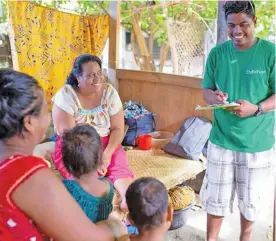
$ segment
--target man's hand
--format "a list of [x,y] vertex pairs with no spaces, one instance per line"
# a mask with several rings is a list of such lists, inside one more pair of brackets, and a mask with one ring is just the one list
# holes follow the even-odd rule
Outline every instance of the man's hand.
[[232,108],[231,111],[233,111],[237,116],[242,117],[246,117],[253,116],[258,109],[258,106],[251,103],[245,100],[238,100],[235,102],[240,104],[240,106]]
[[223,104],[227,101],[228,97],[228,94],[226,93],[224,93],[218,90],[216,90],[215,93],[215,97],[214,104]]
[[227,100],[228,98],[228,94],[226,93],[224,93],[218,90],[204,89],[203,91],[203,95],[205,102],[209,105],[220,104],[224,104]]

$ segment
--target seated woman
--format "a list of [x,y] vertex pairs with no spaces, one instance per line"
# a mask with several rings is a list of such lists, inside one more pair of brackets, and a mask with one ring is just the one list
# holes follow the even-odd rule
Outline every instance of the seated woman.
[[73,128],[76,124],[87,123],[94,127],[101,137],[103,145],[103,164],[99,170],[100,175],[105,176],[113,183],[115,188],[120,194],[122,202],[120,206],[121,210],[127,211],[127,207],[125,199],[125,194],[128,187],[132,181],[134,176],[128,165],[126,154],[121,145],[124,133],[124,114],[120,98],[116,90],[109,84],[104,82],[104,78],[101,69],[102,62],[98,57],[87,54],[78,57],[75,61],[72,71],[67,79],[66,85],[60,89],[53,98],[53,108],[52,112],[53,122],[58,135],[55,153],[53,159],[54,163],[64,178],[73,178],[65,169],[62,161],[61,142],[60,136],[64,130]]
[[83,212],[75,200],[71,196],[61,181],[48,166],[44,160],[32,155],[34,148],[44,137],[50,121],[46,100],[43,91],[36,80],[25,74],[10,70],[2,70],[0,72],[0,191],[0,240],[11,241],[17,240],[24,241],[42,241],[44,234],[55,239],[53,240],[66,241],[70,240],[75,241],[82,240],[92,241],[113,240],[111,232],[107,225],[100,224],[98,225],[93,224]]

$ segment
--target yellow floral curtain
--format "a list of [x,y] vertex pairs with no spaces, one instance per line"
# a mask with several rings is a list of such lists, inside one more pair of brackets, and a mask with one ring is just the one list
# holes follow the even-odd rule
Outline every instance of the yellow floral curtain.
[[99,56],[103,51],[109,31],[109,16],[105,15],[94,17],[81,16],[62,12],[56,10],[43,7],[37,5],[26,1],[8,1],[10,19],[12,26],[16,61],[18,64],[17,69],[35,77],[40,83],[47,95],[47,99],[49,103],[51,98],[65,82],[67,76],[71,70],[73,62],[77,56],[84,53],[88,53]]

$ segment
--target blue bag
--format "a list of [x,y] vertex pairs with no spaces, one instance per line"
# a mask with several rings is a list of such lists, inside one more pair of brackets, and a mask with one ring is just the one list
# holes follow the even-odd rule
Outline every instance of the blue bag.
[[148,111],[140,104],[136,102],[131,102],[131,101],[124,104],[125,118],[125,124],[128,125],[128,130],[123,140],[122,144],[126,146],[136,146],[136,138],[141,135],[146,134],[148,134],[154,131],[155,122],[154,119],[154,114]]

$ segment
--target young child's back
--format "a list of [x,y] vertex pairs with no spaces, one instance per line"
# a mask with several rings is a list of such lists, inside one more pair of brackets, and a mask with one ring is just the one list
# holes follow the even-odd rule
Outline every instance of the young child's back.
[[139,234],[135,235],[132,235],[128,238],[132,241],[162,241],[171,224],[172,219],[173,215],[173,209],[169,206],[168,201],[168,194],[166,189],[163,183],[154,178],[140,178],[130,185],[127,191],[126,196],[127,203],[129,210],[129,218],[134,225],[138,228]]
[[91,221],[96,222],[108,219],[109,214],[111,213],[113,208],[112,203],[113,198],[114,194],[114,188],[107,178],[101,177],[99,181],[104,183],[101,185],[106,187],[102,190],[106,189],[108,191],[103,191],[103,195],[93,195],[93,191],[86,190],[84,187],[75,180],[62,180],[67,189],[77,202],[82,209],[86,214]]
[[75,180],[63,180],[64,185],[92,222],[96,222],[108,219],[109,215],[113,210],[112,202],[114,194],[114,188],[112,183],[107,179],[103,177],[98,177],[97,171],[102,163],[102,146],[100,138],[95,129],[91,125],[86,124],[76,126],[62,135],[62,152],[64,165],[68,172],[74,176]]

